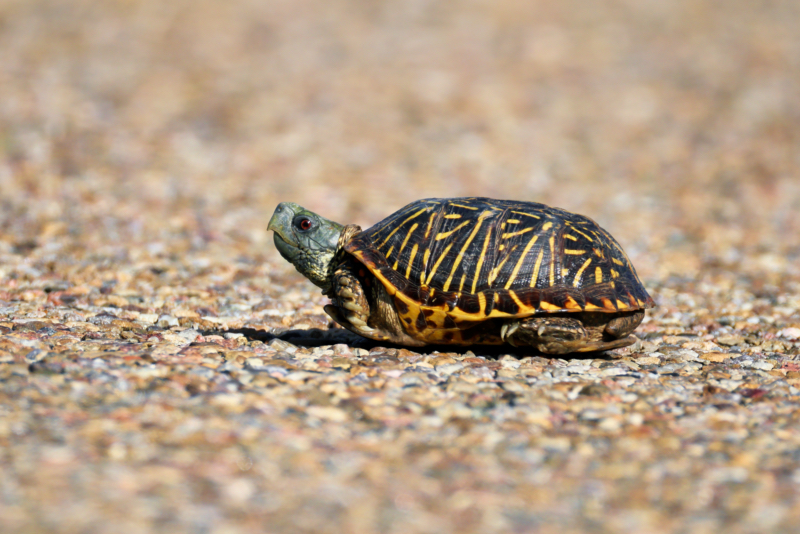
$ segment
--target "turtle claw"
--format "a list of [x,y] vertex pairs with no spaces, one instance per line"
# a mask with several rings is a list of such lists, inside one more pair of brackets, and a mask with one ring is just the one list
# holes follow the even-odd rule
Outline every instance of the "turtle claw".
[[504,342],[508,342],[514,345],[513,342],[508,339],[512,334],[518,330],[519,326],[519,322],[516,321],[511,323],[504,323],[501,328],[501,338]]
[[339,296],[344,298],[351,299],[355,299],[355,295],[351,290],[344,288],[339,290]]
[[353,325],[357,327],[362,327],[366,326],[367,323],[354,315],[347,315],[347,320]]
[[342,303],[342,307],[348,310],[352,311],[356,313],[362,313],[363,311],[361,307],[353,302],[347,301],[346,301]]

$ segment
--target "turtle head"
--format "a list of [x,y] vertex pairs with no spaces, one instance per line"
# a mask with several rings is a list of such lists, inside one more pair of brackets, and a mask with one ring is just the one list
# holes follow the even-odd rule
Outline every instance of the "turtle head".
[[299,272],[326,292],[330,289],[333,270],[336,266],[332,264],[339,248],[339,242],[344,226],[324,218],[294,203],[284,202],[278,205],[268,225],[268,230],[274,231],[274,240],[276,247],[283,258],[292,263]]

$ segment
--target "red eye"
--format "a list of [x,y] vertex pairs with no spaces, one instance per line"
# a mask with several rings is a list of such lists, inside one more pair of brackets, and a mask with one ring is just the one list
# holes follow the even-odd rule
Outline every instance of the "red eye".
[[307,231],[313,228],[314,224],[310,218],[301,216],[294,219],[294,226],[302,231]]

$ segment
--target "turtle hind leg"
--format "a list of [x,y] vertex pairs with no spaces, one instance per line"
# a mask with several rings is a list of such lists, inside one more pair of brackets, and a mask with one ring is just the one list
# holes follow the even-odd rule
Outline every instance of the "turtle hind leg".
[[637,311],[624,314],[616,317],[607,323],[604,329],[604,334],[609,337],[616,338],[622,338],[626,337],[636,329],[642,321],[645,315],[644,310],[635,310]]
[[555,355],[576,352],[586,352],[610,350],[633,344],[637,339],[633,336],[607,341],[600,339],[595,339],[578,319],[567,317],[556,317],[540,316],[505,322],[501,330],[501,338],[512,345],[517,347],[530,346],[543,353]]

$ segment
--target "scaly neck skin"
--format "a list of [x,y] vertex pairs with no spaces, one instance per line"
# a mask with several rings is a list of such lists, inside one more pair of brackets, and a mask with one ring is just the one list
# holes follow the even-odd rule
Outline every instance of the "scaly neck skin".
[[268,229],[274,231],[274,241],[277,249],[284,258],[295,266],[297,270],[327,294],[331,289],[333,272],[338,264],[337,259],[342,255],[342,248],[349,238],[361,230],[354,231],[357,226],[345,226],[326,219],[296,204],[287,202],[279,204],[269,223]]

